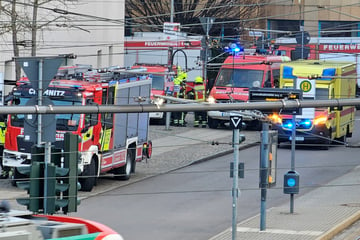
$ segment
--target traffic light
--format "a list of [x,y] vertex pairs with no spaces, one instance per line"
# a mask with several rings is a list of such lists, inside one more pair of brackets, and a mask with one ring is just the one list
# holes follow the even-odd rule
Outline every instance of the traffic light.
[[78,136],[70,133],[66,133],[64,137],[64,152],[62,153],[60,149],[53,149],[52,151],[51,164],[47,166],[48,172],[48,185],[47,212],[51,214],[56,212],[61,209],[63,213],[73,212],[77,212],[77,206],[79,202],[77,198],[78,186],[78,157],[79,159],[78,150],[78,145],[79,141]]
[[64,180],[69,172],[68,169],[56,166],[53,162],[47,165],[47,177],[46,181],[47,185],[47,196],[44,196],[44,214],[53,214],[55,213],[68,204],[68,200],[64,198],[64,193],[69,187],[67,183],[64,183]]
[[68,201],[67,206],[63,207],[63,213],[73,212],[77,212],[77,207],[80,203],[77,197],[78,189],[80,189],[80,185],[78,181],[78,166],[79,154],[78,150],[79,138],[78,136],[70,133],[66,133],[64,139],[64,167],[69,169],[68,177],[64,181],[70,186],[65,193],[65,197]]
[[77,196],[78,185],[77,178],[78,168],[77,164],[78,160],[78,141],[77,136],[73,135],[70,142],[65,134],[65,153],[62,153],[62,149],[51,148],[51,159],[49,163],[45,163],[44,156],[45,151],[44,147],[40,147],[34,146],[32,149],[32,164],[29,166],[17,168],[20,173],[30,178],[26,181],[18,181],[17,186],[22,189],[27,190],[29,194],[29,198],[23,198],[17,199],[17,203],[27,206],[27,209],[36,213],[53,214],[62,209],[63,213],[76,212],[78,203]]
[[284,187],[283,192],[286,194],[298,194],[299,192],[299,174],[295,171],[288,171],[284,176]]
[[28,180],[22,181],[17,181],[16,183],[19,188],[26,190],[29,195],[29,198],[20,198],[15,200],[20,204],[27,206],[27,210],[37,213],[42,212],[43,206],[43,190],[44,188],[43,183],[44,163],[40,162],[34,162],[31,166],[21,167],[16,168],[22,175],[28,176]]
[[[238,165],[238,177],[240,178],[244,178],[244,174],[245,170],[244,172],[245,169],[244,162],[239,162]],[[230,162],[230,178],[233,178],[234,166],[234,162]]]
[[32,160],[32,164],[28,166],[18,167],[17,170],[22,174],[28,177],[28,180],[22,181],[17,181],[16,184],[19,188],[26,190],[29,195],[29,198],[22,198],[16,199],[19,204],[27,206],[27,210],[37,213],[42,212],[43,208],[44,184],[44,151],[45,153],[44,147],[33,146],[31,149]]

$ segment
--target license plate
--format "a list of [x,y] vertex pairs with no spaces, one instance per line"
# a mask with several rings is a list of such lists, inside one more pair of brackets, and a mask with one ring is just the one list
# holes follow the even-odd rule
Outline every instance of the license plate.
[[[298,141],[304,141],[304,137],[300,137],[299,135],[299,137],[295,137],[295,140]],[[292,140],[292,136],[290,136],[289,138],[290,142]]]

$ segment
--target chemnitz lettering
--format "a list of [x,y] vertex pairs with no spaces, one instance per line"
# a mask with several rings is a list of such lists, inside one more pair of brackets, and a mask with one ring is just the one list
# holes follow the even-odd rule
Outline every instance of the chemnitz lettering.
[[44,91],[43,95],[48,96],[65,96],[65,91],[57,90],[50,90],[48,89]]

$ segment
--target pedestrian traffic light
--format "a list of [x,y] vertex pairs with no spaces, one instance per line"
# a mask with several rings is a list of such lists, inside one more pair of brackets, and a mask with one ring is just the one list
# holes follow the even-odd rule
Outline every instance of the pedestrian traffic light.
[[31,148],[32,164],[28,166],[17,167],[17,171],[27,177],[27,180],[23,181],[17,181],[16,184],[19,188],[26,190],[29,195],[29,198],[22,198],[16,199],[19,204],[26,206],[28,210],[37,213],[42,212],[43,208],[44,184],[44,147],[35,146]]
[[[244,172],[245,168],[244,170],[245,165],[244,167],[244,162],[239,162],[238,165],[238,177],[240,178],[244,178],[244,174],[245,170]],[[234,174],[234,162],[230,162],[230,178],[233,178]]]
[[27,206],[27,209],[36,213],[53,214],[62,209],[63,213],[76,212],[79,203],[77,199],[78,181],[78,164],[78,139],[76,142],[67,140],[65,140],[65,149],[66,153],[64,154],[61,149],[51,148],[51,159],[49,163],[45,163],[44,158],[45,147],[38,147],[36,146],[32,148],[32,165],[17,168],[19,172],[29,178],[27,181],[18,181],[17,183],[18,187],[28,191],[29,198],[21,198],[17,199],[17,203]]
[[295,171],[288,171],[284,176],[284,187],[283,192],[286,194],[298,194],[299,192],[299,174]]
[[28,177],[28,180],[22,181],[17,181],[16,183],[19,188],[26,190],[29,195],[29,198],[21,198],[15,200],[21,205],[25,205],[29,211],[36,213],[42,212],[43,206],[43,190],[44,188],[43,183],[44,163],[40,162],[32,162],[34,163],[30,166],[18,167],[17,170],[23,175]]

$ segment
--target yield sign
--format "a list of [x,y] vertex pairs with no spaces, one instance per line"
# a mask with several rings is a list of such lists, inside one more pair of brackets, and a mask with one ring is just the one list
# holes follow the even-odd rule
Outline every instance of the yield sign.
[[242,124],[242,117],[240,116],[230,116],[230,125],[232,129],[240,129],[240,128]]
[[[37,89],[39,88],[39,71],[42,71],[42,79],[43,84],[42,88],[45,89],[47,88],[50,82],[54,77],[60,66],[63,62],[65,58],[63,57],[16,57],[15,62],[20,64],[22,68],[29,80],[33,87]],[[43,63],[42,69],[40,69],[40,61],[44,62]]]
[[215,20],[215,18],[211,17],[199,17],[199,19],[206,34],[207,35],[208,35],[213,23]]

